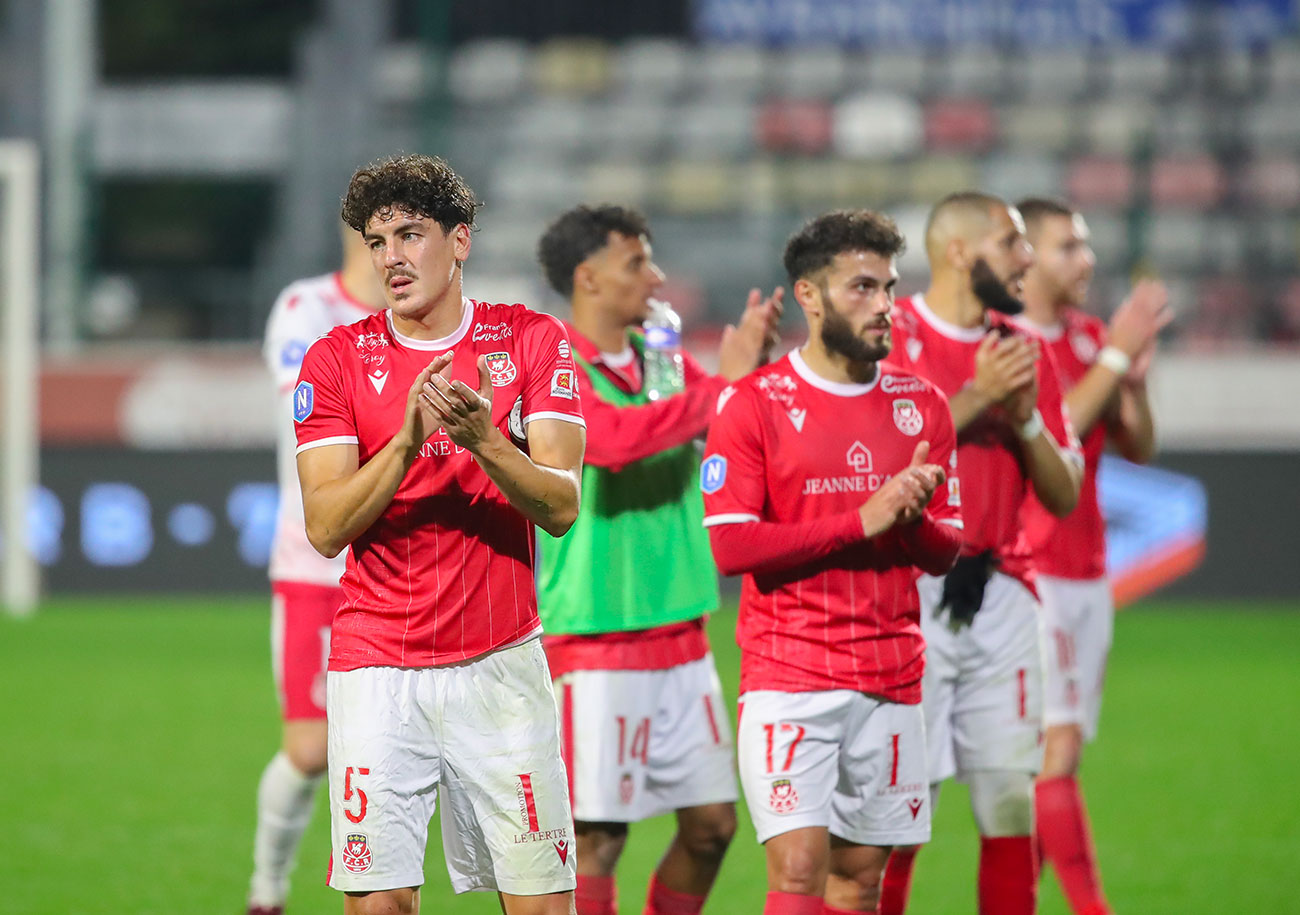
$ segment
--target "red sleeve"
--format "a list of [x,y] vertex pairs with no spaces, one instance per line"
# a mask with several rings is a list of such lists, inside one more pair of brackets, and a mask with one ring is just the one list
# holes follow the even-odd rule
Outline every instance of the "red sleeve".
[[550,315],[525,310],[528,319],[519,323],[520,349],[523,354],[526,376],[523,386],[522,422],[524,426],[537,419],[554,419],[585,425],[576,369],[567,333],[562,323]]
[[709,527],[710,541],[715,561],[721,574],[732,575],[745,573],[758,574],[782,571],[820,559],[844,547],[864,540],[861,517],[855,510],[801,522],[786,523],[757,521],[721,522]]
[[634,462],[690,441],[706,431],[713,416],[718,398],[726,383],[723,378],[705,375],[702,370],[693,381],[688,375],[686,391],[663,400],[632,407],[618,407],[603,400],[592,390],[585,372],[579,372],[579,383],[585,404],[588,438],[585,459],[586,463],[617,472]]
[[1066,452],[1066,458],[1075,461],[1079,466],[1083,465],[1082,447],[1069,418],[1062,392],[1060,371],[1050,347],[1040,345],[1039,388],[1037,407],[1045,425],[1057,442]]
[[310,448],[334,444],[358,444],[358,437],[354,414],[347,395],[348,388],[337,352],[335,337],[326,336],[313,343],[304,357],[297,384],[293,391],[292,406],[298,453]]
[[928,574],[941,575],[949,571],[958,556],[964,538],[955,431],[947,399],[938,389],[933,389],[927,413],[927,422],[930,450],[928,461],[944,468],[946,476],[945,485],[936,490],[920,521],[899,528],[899,541],[905,553],[917,566]]

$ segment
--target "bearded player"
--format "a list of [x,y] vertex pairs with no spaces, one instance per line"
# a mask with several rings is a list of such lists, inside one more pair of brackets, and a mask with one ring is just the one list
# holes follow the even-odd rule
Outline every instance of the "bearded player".
[[1044,762],[1036,784],[1036,828],[1043,857],[1054,866],[1072,910],[1080,915],[1104,915],[1110,911],[1103,894],[1086,812],[1077,777],[1083,745],[1097,733],[1103,680],[1112,634],[1113,606],[1105,569],[1105,530],[1097,495],[1097,469],[1108,439],[1127,460],[1144,463],[1155,454],[1155,434],[1145,383],[1158,332],[1173,318],[1164,286],[1151,280],[1139,283],[1107,324],[1083,311],[1095,261],[1085,219],[1061,201],[1033,197],[1017,204],[1037,258],[1025,277],[1023,325],[1040,334],[1052,352],[1061,375],[1067,411],[1083,445],[1084,475],[1078,507],[1060,520],[1031,498],[1023,515],[1034,556],[1047,633]]
[[632,823],[672,810],[678,823],[676,833],[651,878],[645,905],[646,915],[691,915],[704,906],[735,828],[736,785],[731,731],[705,629],[705,615],[718,607],[717,575],[703,527],[696,439],[706,432],[721,390],[765,361],[781,314],[781,290],[764,302],[755,289],[735,328],[725,334],[719,349],[719,376],[710,375],[686,353],[682,391],[652,400],[645,384],[643,335],[638,332],[665,277],[653,260],[649,227],[641,213],[623,206],[574,206],[552,222],[538,243],[538,257],[553,288],[568,298],[573,312],[569,332],[590,439],[583,470],[584,511],[564,538],[539,537],[538,601],[546,628],[545,647],[561,700],[562,729],[577,833],[577,915],[613,915],[617,910],[614,873]]
[[311,343],[334,327],[360,320],[383,307],[383,293],[360,234],[341,223],[344,256],[341,271],[292,283],[279,295],[269,317],[263,353],[277,386],[277,465],[280,501],[269,571],[272,587],[272,664],[284,720],[281,749],[264,769],[259,785],[248,915],[278,915],[282,910],[298,845],[310,819],[319,782],[326,770],[325,672],[332,616],[344,599],[338,581],[344,569],[344,556],[326,560],[309,543],[305,533],[301,495],[294,458],[296,442],[292,418],[292,396],[302,360]]
[[940,576],[959,553],[962,526],[952,419],[944,396],[927,381],[881,361],[890,353],[895,264],[904,240],[890,219],[865,211],[838,211],[813,219],[788,241],[783,262],[810,327],[806,345],[722,392],[701,469],[706,524],[719,569],[727,574],[744,574],[737,631],[741,650],[741,709],[737,740],[741,780],[759,840],[765,846],[768,880],[765,914],[875,912],[880,876],[892,845],[924,842],[930,834],[925,727],[920,703],[924,657],[915,582],[921,571]]
[[554,695],[540,639],[532,572],[533,524],[561,536],[577,517],[584,431],[568,341],[560,322],[522,307],[473,302],[461,293],[477,202],[460,177],[438,158],[407,156],[377,162],[353,174],[343,206],[344,221],[363,234],[389,306],[380,314],[330,332],[307,351],[293,403],[307,536],[320,553],[332,557],[349,545],[343,603],[334,619],[327,685],[329,780],[333,855],[330,884],[345,893],[345,913],[416,912],[428,826],[439,796],[445,855],[455,891],[496,890],[508,915],[571,912],[573,900],[572,826]]
[[[1030,492],[1057,518],[1070,513],[1079,495],[1082,460],[1065,412],[1053,358],[1036,337],[1014,326],[1009,316],[1022,311],[1021,284],[1034,259],[1019,212],[994,196],[966,191],[942,199],[931,212],[925,234],[932,279],[928,291],[897,303],[894,359],[928,379],[949,396],[966,490],[963,494],[966,535],[960,560],[946,576],[924,576],[918,584],[927,652],[924,699],[933,791],[953,774],[968,783],[975,821],[981,837],[978,887],[980,913],[1026,915],[1035,909],[1036,864],[1033,846],[1033,779],[1041,764],[1043,653],[1033,567],[1018,515]],[[882,893],[881,915],[903,912],[914,853],[900,848],[891,860]]]

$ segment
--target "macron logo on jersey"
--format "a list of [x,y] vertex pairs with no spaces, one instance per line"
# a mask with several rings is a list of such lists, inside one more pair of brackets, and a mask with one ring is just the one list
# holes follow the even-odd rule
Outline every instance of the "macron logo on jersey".
[[312,414],[314,403],[314,389],[311,383],[303,381],[295,387],[293,405],[293,417],[296,422],[303,422]]
[[706,457],[701,466],[701,488],[704,493],[709,494],[715,493],[721,489],[725,483],[727,471],[727,461],[725,457],[716,454]]

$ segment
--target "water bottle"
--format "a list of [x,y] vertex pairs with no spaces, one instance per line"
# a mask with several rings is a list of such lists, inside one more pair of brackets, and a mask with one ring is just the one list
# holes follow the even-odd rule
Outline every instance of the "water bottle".
[[649,301],[650,313],[644,323],[644,386],[649,400],[654,401],[669,397],[685,388],[684,369],[681,347],[681,319],[667,302],[653,299]]

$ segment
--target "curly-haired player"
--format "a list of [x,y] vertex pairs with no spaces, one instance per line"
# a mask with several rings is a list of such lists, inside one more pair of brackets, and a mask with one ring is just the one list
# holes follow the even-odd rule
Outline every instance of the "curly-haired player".
[[345,892],[345,913],[417,912],[428,823],[441,796],[444,847],[454,890],[496,890],[508,915],[571,912],[575,884],[572,824],[555,700],[542,647],[533,580],[533,525],[561,536],[577,516],[585,434],[569,341],[559,321],[522,307],[475,302],[462,295],[462,267],[469,253],[476,201],[460,177],[438,158],[408,156],[381,161],[354,174],[343,207],[343,220],[361,232],[384,288],[386,311],[328,333],[308,350],[292,400],[306,531],[313,546],[328,557],[350,548],[343,579],[344,601],[333,622],[327,689],[329,780],[333,854],[330,884]]

